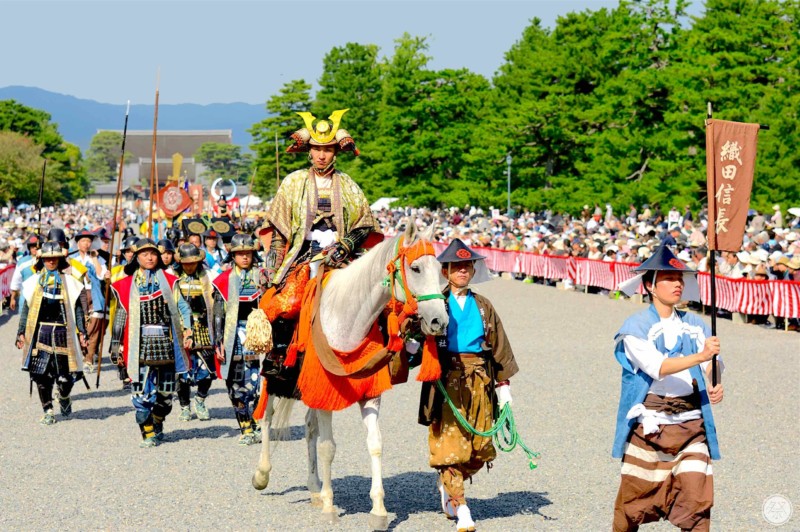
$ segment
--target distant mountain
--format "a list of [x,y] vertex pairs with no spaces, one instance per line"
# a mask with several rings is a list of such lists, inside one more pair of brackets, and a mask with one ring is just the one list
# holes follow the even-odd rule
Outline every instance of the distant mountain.
[[[77,145],[85,152],[98,129],[123,129],[125,105],[108,104],[48,91],[34,87],[10,86],[0,89],[0,100],[12,99],[26,106],[47,111],[52,117],[52,121],[58,124],[59,131],[66,140]],[[234,143],[248,150],[252,138],[247,131],[253,124],[264,119],[267,115],[264,104],[231,103],[202,105],[196,104],[159,104],[158,129],[163,130],[232,129]],[[153,125],[153,105],[131,105],[128,127],[131,130],[151,130]]]

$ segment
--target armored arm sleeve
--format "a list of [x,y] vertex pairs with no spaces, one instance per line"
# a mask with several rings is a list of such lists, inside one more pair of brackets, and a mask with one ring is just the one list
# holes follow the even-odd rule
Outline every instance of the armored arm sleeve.
[[75,323],[78,331],[84,335],[86,335],[86,319],[84,311],[82,306],[80,300],[76,300],[74,308]]
[[213,311],[213,318],[214,338],[215,344],[221,346],[224,342],[225,312],[225,302],[221,295],[217,293],[215,296]]
[[371,231],[371,229],[366,227],[361,227],[351,231],[340,240],[348,249],[349,256],[352,256],[353,252],[360,247]]
[[273,231],[269,251],[266,256],[265,263],[265,268],[271,281],[272,274],[274,274],[283,262],[286,254],[287,241],[278,231]]
[[20,313],[19,323],[18,327],[17,336],[24,333],[26,328],[29,310],[29,307],[26,300],[23,297],[23,301]]
[[111,352],[114,353],[119,353],[125,325],[127,320],[127,314],[123,306],[118,302],[113,324],[112,323]]
[[184,329],[191,329],[191,322],[192,314],[191,307],[182,294],[178,293],[177,296],[177,306],[182,319]]

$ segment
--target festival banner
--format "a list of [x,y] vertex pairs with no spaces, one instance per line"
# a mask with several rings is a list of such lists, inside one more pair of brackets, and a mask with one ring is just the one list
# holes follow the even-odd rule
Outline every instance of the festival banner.
[[710,249],[721,251],[737,251],[741,249],[750,200],[755,166],[757,139],[759,124],[740,123],[713,119],[707,119],[706,124],[707,192],[708,202],[708,241]]

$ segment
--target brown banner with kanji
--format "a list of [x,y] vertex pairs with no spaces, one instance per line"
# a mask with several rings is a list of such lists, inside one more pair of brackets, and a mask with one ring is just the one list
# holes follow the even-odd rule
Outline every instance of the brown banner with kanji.
[[706,124],[707,191],[708,199],[708,247],[713,250],[738,252],[741,248],[747,215],[749,209],[754,172],[759,124],[740,123],[713,119],[707,119]]

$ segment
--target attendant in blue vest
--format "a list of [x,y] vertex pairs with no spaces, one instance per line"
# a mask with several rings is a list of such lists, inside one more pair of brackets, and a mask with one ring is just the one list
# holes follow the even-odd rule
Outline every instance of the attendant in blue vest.
[[[498,409],[511,402],[509,379],[518,372],[518,366],[499,317],[488,299],[472,291],[468,285],[490,279],[482,257],[469,248],[458,238],[436,259],[442,264],[442,273],[449,283],[444,292],[446,299],[449,319],[446,336],[440,337],[438,345],[439,360],[442,366],[442,382],[451,401],[472,426],[481,432],[489,431],[497,417]],[[473,435],[459,425],[450,406],[443,403],[444,397],[432,383],[423,383],[418,423],[429,426],[429,464],[439,472],[438,484],[443,512],[451,519],[457,519],[457,530],[475,530],[475,525],[465,499],[465,483],[497,456],[491,437]]]
[[35,273],[34,266],[36,262],[36,256],[41,242],[38,235],[32,235],[27,238],[25,243],[27,250],[23,258],[19,260],[13,273],[10,286],[11,290],[10,307],[11,311],[16,311],[18,297],[22,289],[23,283]]
[[631,295],[642,282],[652,301],[649,307],[627,319],[615,336],[615,357],[622,367],[622,379],[615,440],[611,456],[622,459],[621,481],[614,509],[613,531],[636,531],[641,524],[666,519],[683,530],[706,531],[710,526],[710,511],[713,504],[713,481],[711,460],[721,458],[711,406],[723,400],[723,384],[711,385],[711,360],[720,350],[720,343],[702,319],[695,315],[676,308],[684,300],[699,299],[696,272],[688,268],[663,244],[648,260],[634,271],[640,274],[619,288]]

